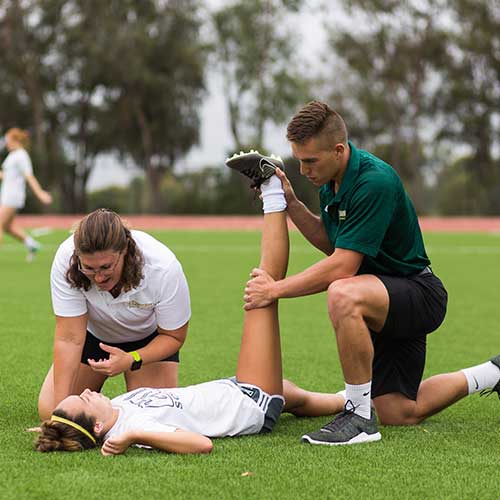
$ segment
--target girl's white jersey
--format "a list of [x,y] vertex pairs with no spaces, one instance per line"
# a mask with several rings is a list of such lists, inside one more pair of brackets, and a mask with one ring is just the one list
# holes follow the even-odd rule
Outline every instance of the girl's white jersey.
[[2,164],[3,176],[0,194],[0,205],[19,209],[24,207],[26,196],[26,176],[33,174],[33,167],[29,156],[25,149],[19,148],[10,152]]
[[264,423],[265,411],[233,382],[227,379],[222,379],[181,388],[140,388],[117,397],[111,401],[113,407],[119,408],[119,418],[106,435],[105,439],[133,429],[147,431],[173,432],[177,429],[194,432],[210,437],[223,437],[259,433]]

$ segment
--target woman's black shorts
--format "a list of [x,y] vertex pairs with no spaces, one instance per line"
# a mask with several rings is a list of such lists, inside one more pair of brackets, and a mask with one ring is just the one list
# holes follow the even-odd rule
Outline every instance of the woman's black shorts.
[[[99,343],[101,342],[111,346],[117,347],[127,352],[134,351],[146,346],[148,344],[159,334],[157,331],[145,338],[137,341],[118,343],[112,343],[103,341],[97,338],[87,330],[86,338],[81,357],[81,363],[88,364],[88,359],[92,359],[97,361],[101,359],[109,359],[109,354],[100,348]],[[160,361],[168,361],[179,362],[179,351],[178,351],[169,357]]]
[[447,306],[447,293],[440,279],[432,273],[431,269],[427,268],[419,274],[408,277],[399,277],[383,275],[377,275],[388,291],[390,301],[388,315],[382,331],[378,333],[371,333],[375,351],[373,366],[372,398],[397,391],[415,401],[424,370],[426,351],[426,335],[436,330],[444,320]]

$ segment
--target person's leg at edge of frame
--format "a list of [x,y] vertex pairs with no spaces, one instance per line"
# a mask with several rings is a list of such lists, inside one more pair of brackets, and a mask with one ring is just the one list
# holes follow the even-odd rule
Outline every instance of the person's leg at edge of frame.
[[[281,351],[280,342],[278,312],[278,303],[276,302],[266,307],[245,311],[244,323],[236,376],[238,382],[254,384],[272,395],[283,395]],[[280,180],[274,175],[261,186],[264,205],[264,222],[261,243],[261,258],[259,267],[267,272],[277,281],[285,276],[288,264],[289,250],[289,239],[286,218],[286,204]],[[283,195],[279,196],[280,188]]]
[[455,372],[436,375],[424,380],[419,387],[416,401],[409,400],[400,394],[389,394],[378,397],[374,401],[380,421],[385,425],[413,425],[418,423],[450,406],[466,396],[479,392],[488,394],[494,392],[500,394],[500,354],[487,362]]

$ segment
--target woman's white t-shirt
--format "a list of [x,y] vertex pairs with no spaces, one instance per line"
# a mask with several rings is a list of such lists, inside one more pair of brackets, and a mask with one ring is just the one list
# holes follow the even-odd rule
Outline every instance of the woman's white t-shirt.
[[114,298],[109,292],[100,290],[93,282],[88,291],[72,287],[65,278],[74,249],[73,235],[61,244],[54,258],[50,278],[53,309],[55,314],[62,317],[75,317],[88,313],[87,329],[96,337],[104,342],[119,343],[140,340],[152,334],[159,327],[166,330],[174,330],[184,325],[189,319],[191,314],[189,288],[181,265],[171,250],[150,235],[140,231],[132,231],[132,236],[144,257],[143,279],[137,287]]
[[156,432],[173,432],[177,429],[194,432],[210,437],[224,437],[259,433],[264,423],[266,409],[259,407],[257,403],[249,397],[233,382],[227,379],[222,379],[181,388],[140,388],[112,399],[112,406],[119,409],[119,418],[103,439],[119,435],[128,430],[138,430]]
[[19,148],[10,152],[2,164],[3,175],[0,194],[0,205],[19,209],[24,207],[26,196],[26,176],[33,174],[33,167],[29,156],[25,149]]

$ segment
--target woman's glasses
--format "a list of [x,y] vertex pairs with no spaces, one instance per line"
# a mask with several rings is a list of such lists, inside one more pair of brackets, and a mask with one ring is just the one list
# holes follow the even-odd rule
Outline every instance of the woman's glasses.
[[95,277],[98,273],[104,276],[108,276],[112,275],[119,261],[122,252],[120,252],[117,257],[117,258],[113,264],[105,265],[97,269],[87,267],[83,267],[78,257],[78,268],[79,272],[80,272],[86,276],[91,277]]

